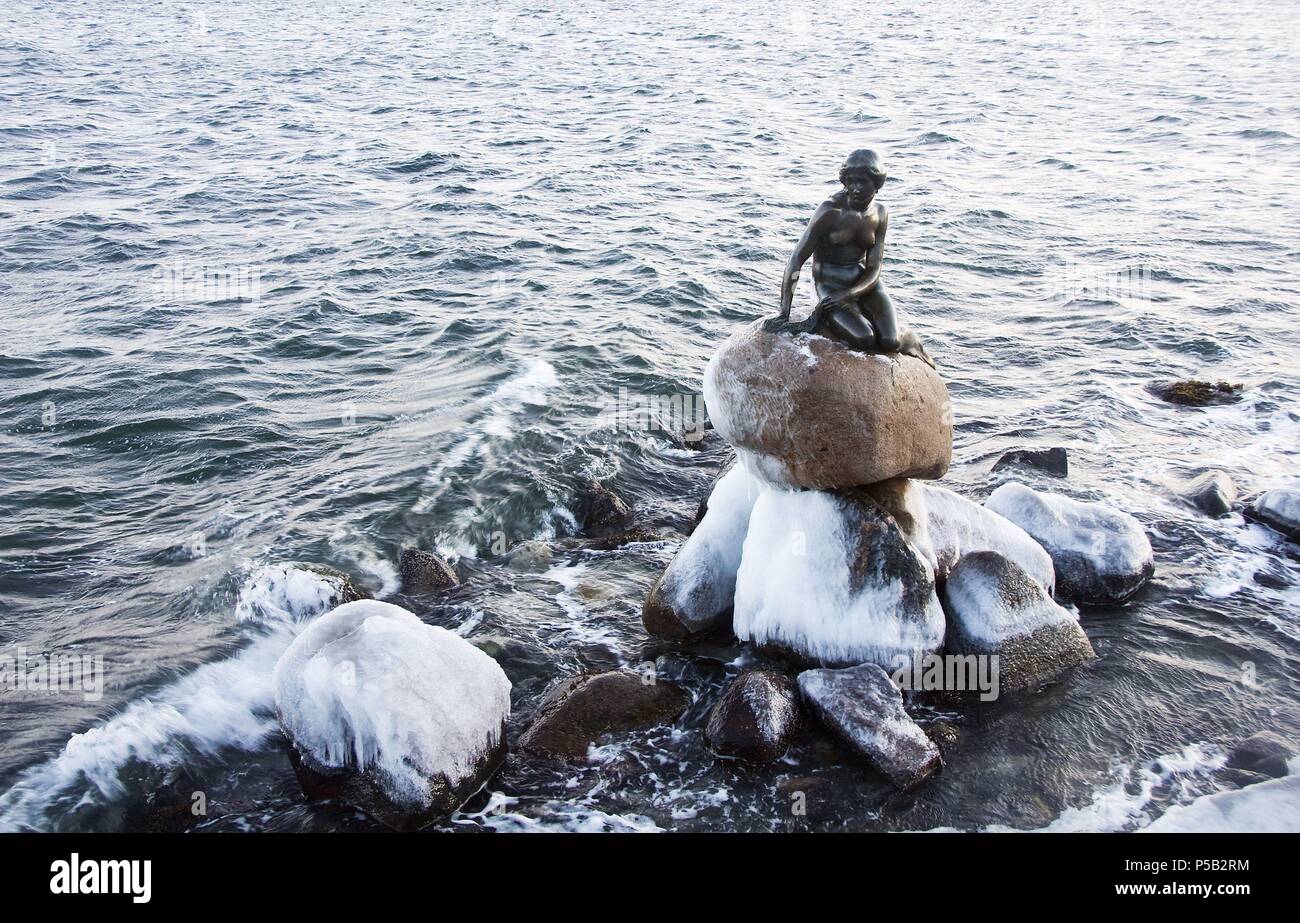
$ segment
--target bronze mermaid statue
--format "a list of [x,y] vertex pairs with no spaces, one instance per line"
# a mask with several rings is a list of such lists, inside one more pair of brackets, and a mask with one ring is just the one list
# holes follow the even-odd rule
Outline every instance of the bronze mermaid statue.
[[[909,330],[900,331],[894,307],[880,279],[888,217],[886,208],[874,198],[887,178],[879,157],[873,150],[859,149],[849,155],[838,174],[843,187],[822,203],[813,215],[786,266],[781,289],[780,314],[764,323],[768,332],[819,333],[861,351],[911,355],[934,366],[916,334]],[[803,266],[812,257],[812,274],[819,301],[809,318],[793,324],[789,320],[794,292]]]

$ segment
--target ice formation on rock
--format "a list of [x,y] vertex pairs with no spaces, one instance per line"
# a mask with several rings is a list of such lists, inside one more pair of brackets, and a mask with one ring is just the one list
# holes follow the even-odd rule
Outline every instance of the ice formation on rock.
[[1015,562],[1033,577],[1050,593],[1055,589],[1055,574],[1052,560],[1047,551],[1022,528],[1004,517],[947,489],[928,484],[916,484],[916,489],[922,497],[928,522],[928,537],[933,549],[938,577],[944,580],[964,553],[980,551],[994,551]]

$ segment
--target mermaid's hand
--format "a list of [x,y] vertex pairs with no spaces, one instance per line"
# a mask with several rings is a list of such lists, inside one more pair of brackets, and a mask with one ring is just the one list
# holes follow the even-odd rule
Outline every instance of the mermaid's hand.
[[785,331],[789,325],[789,313],[783,313],[765,321],[762,329],[766,332],[775,334]]

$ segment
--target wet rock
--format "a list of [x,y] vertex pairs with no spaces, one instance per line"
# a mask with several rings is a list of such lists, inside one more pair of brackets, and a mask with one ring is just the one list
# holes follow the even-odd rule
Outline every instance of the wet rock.
[[1023,529],[1006,518],[949,490],[930,484],[919,485],[928,524],[927,535],[933,552],[937,580],[944,581],[963,555],[978,551],[994,551],[1015,562],[1051,593],[1055,591],[1055,567],[1048,552]]
[[742,466],[732,468],[718,483],[710,497],[708,513],[682,546],[651,589],[643,606],[642,617],[645,628],[653,636],[676,641],[686,640],[711,632],[723,630],[728,626],[734,598],[736,577],[753,504],[762,485],[750,477]]
[[657,532],[653,530],[639,527],[633,527],[613,532],[596,538],[584,541],[581,546],[594,550],[611,550],[635,543],[652,543],[680,539],[680,534],[672,532]]
[[291,758],[308,797],[341,798],[394,829],[418,829],[451,812],[484,785],[506,753],[505,723],[510,711],[510,682],[494,660],[453,632],[426,624],[404,608],[367,599],[342,605],[311,622],[290,645],[274,669],[272,681],[276,711],[285,734],[292,743]]
[[1266,492],[1258,497],[1248,508],[1249,517],[1268,526],[1295,541],[1300,541],[1300,488],[1277,488]]
[[1248,786],[1268,781],[1271,777],[1260,773],[1226,767],[1215,773],[1215,778],[1222,783],[1237,788],[1244,788]]
[[908,542],[899,524],[873,500],[859,492],[788,491],[773,489],[762,493],[754,504],[736,583],[733,629],[737,637],[801,661],[831,666],[872,662],[887,666],[898,656],[937,652],[943,641],[944,621],[928,559]]
[[992,468],[994,472],[1010,467],[1032,468],[1051,475],[1064,478],[1068,476],[1068,459],[1067,450],[1061,446],[1044,449],[1017,449],[1006,452],[996,461]]
[[330,602],[331,607],[359,600],[372,598],[371,594],[363,589],[357,587],[350,575],[337,569],[323,565],[311,563],[300,563],[294,566],[311,571],[338,583],[338,588],[336,594]]
[[716,754],[758,762],[768,762],[781,758],[799,728],[800,707],[797,689],[787,677],[773,671],[751,670],[740,674],[726,690],[711,711],[704,734],[711,750]]
[[1236,486],[1230,477],[1222,471],[1214,470],[1202,473],[1185,484],[1182,490],[1183,496],[1194,504],[1200,510],[1213,517],[1220,517],[1231,512],[1237,496]]
[[460,581],[454,569],[441,557],[434,553],[410,547],[402,549],[399,564],[399,569],[402,593],[409,595],[443,592],[459,585]]
[[1015,563],[993,552],[977,552],[964,555],[952,572],[944,588],[944,600],[949,619],[946,647],[948,654],[998,655],[998,682],[1000,691],[1013,692],[1036,686],[1096,656],[1091,645],[1075,617],[1052,600],[1041,585]]
[[862,665],[840,670],[822,669],[806,671],[798,676],[798,686],[811,711],[834,732],[900,789],[907,790],[917,786],[942,766],[942,758],[937,747],[904,710],[900,693],[883,669],[873,664]]
[[493,659],[502,668],[513,687],[529,681],[549,675],[553,668],[552,657],[539,645],[498,634],[486,634],[470,638],[469,642]]
[[583,532],[590,535],[621,528],[630,522],[632,511],[627,502],[607,486],[590,478],[582,478],[578,484],[573,503],[573,513]]
[[957,743],[960,737],[960,731],[957,725],[947,721],[936,721],[923,728],[928,737],[940,748],[941,752],[945,752]]
[[1150,578],[1154,571],[1154,559],[1150,543],[1140,523],[1130,515],[1100,503],[1081,502],[1060,495],[1036,491],[1015,481],[999,486],[987,500],[985,506],[1021,527],[1048,552],[1053,560],[1059,594],[1090,604],[1118,604],[1132,597]]
[[605,734],[650,727],[670,722],[679,716],[690,703],[690,696],[677,685],[643,676],[627,669],[603,673],[585,674],[563,680],[549,690],[538,707],[535,719],[519,740],[518,749],[522,752],[563,760],[580,760],[585,758],[589,747]]
[[824,489],[862,486],[898,477],[938,479],[947,471],[951,460],[952,421],[948,391],[936,371],[923,361],[910,356],[861,353],[823,336],[766,333],[757,323],[730,337],[709,362],[704,375],[704,393],[712,422],[756,475],[778,485]]
[[555,552],[554,546],[547,542],[536,540],[527,540],[516,545],[506,552],[505,559],[506,566],[515,571],[534,572],[547,569],[551,566]]
[[1297,748],[1289,742],[1271,731],[1263,731],[1255,734],[1236,745],[1229,753],[1226,762],[1228,768],[1261,774],[1269,778],[1279,778],[1289,774],[1288,762],[1297,758]]
[[1244,388],[1242,384],[1223,381],[1214,382],[1192,379],[1162,383],[1156,386],[1156,394],[1162,399],[1171,403],[1187,406],[1203,406],[1230,403],[1240,400]]
[[804,824],[825,824],[835,820],[843,802],[837,795],[834,784],[829,778],[813,775],[805,775],[785,778],[776,787],[777,804],[776,809],[779,814],[787,814],[790,823],[797,826]]

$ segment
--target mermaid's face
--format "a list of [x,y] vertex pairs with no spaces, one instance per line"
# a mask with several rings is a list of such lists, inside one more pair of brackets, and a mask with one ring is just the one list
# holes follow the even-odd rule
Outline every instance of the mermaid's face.
[[856,210],[861,211],[870,203],[876,191],[876,187],[873,179],[868,172],[850,172],[844,176],[843,181],[844,187],[848,195],[849,204]]

